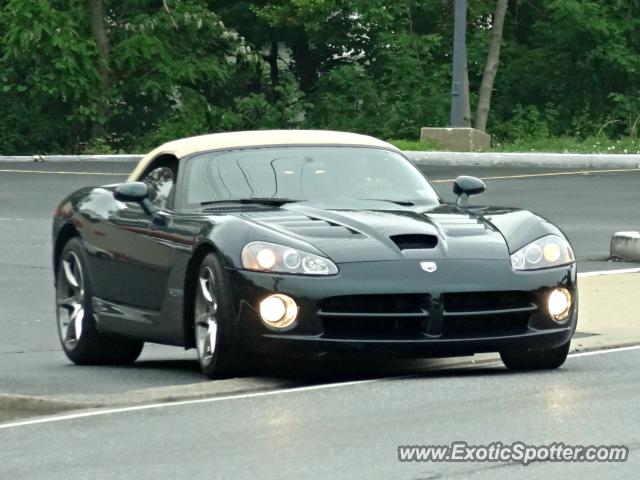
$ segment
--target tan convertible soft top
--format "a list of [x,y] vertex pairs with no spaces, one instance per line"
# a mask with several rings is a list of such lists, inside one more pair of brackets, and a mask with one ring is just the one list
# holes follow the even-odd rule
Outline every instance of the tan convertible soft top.
[[372,147],[399,150],[391,144],[369,136],[350,133],[321,130],[263,130],[259,131],[250,131],[212,134],[186,138],[165,143],[142,158],[130,176],[128,181],[136,181],[145,171],[153,159],[165,154],[172,155],[179,159],[195,153],[215,150],[276,145],[348,145]]

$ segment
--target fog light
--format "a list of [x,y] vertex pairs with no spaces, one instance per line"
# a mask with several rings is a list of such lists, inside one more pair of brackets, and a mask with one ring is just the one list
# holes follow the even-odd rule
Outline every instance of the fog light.
[[548,307],[549,313],[555,321],[560,321],[565,320],[569,314],[572,304],[571,294],[566,288],[560,288],[552,291],[548,298]]
[[259,308],[261,317],[264,323],[270,327],[274,328],[281,329],[291,326],[296,319],[298,311],[298,307],[295,301],[291,298],[285,295],[279,294],[275,294],[268,297],[261,302]]

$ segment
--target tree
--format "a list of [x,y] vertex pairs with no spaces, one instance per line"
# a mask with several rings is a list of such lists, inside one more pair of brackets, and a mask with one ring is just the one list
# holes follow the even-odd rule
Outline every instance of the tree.
[[8,0],[0,12],[0,49],[3,53],[0,63],[0,105],[3,114],[0,120],[0,150],[4,153],[27,153],[56,151],[60,152],[73,151],[77,144],[88,137],[93,119],[97,117],[100,94],[99,80],[95,67],[95,62],[97,54],[86,17],[85,3],[77,0],[69,2],[45,1],[24,2],[19,0]]
[[[204,133],[257,128],[329,128],[355,131],[387,138],[416,139],[422,125],[445,125],[449,115],[453,4],[451,0],[130,0],[0,0],[0,153],[142,151],[167,139]],[[498,141],[561,135],[618,137],[637,134],[640,123],[640,6],[639,0],[529,0],[525,1],[475,0],[468,5],[467,116],[473,107],[476,128],[488,128]]]
[[485,131],[490,108],[491,97],[498,68],[500,55],[500,49],[502,41],[504,22],[508,4],[508,0],[497,0],[496,8],[492,20],[492,34],[486,60],[484,72],[480,86],[476,116],[475,126],[478,130]]
[[109,78],[109,41],[105,24],[105,14],[102,0],[89,0],[89,6],[91,30],[99,52],[99,58],[96,69],[100,79],[100,89],[99,116],[93,124],[94,127],[92,136],[95,137],[102,133],[102,125],[107,118],[108,98],[110,85]]

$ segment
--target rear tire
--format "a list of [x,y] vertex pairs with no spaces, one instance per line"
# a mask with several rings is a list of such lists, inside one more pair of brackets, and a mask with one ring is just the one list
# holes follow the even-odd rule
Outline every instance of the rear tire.
[[65,354],[73,363],[83,365],[92,365],[105,364],[120,365],[133,363],[139,356],[144,345],[142,341],[100,332],[97,326],[92,308],[93,290],[87,270],[86,252],[80,239],[76,237],[69,240],[62,251],[57,269],[56,296],[56,314],[59,338]]
[[518,351],[516,350],[507,350],[500,352],[501,358],[506,367],[510,370],[518,371],[529,370],[536,370],[557,369],[564,363],[568,355],[570,344],[570,340],[568,342],[557,347],[547,349],[525,350]]
[[211,379],[227,378],[239,374],[248,368],[247,356],[237,344],[233,327],[234,310],[233,299],[233,293],[230,287],[230,283],[223,265],[215,254],[209,253],[203,260],[197,272],[197,278],[195,283],[194,316],[195,344],[202,373]]

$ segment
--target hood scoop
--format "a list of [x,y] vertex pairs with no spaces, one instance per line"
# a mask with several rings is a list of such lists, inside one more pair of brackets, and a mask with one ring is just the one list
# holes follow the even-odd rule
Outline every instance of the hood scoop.
[[485,235],[489,235],[493,232],[488,225],[479,219],[467,215],[455,214],[429,214],[429,218],[449,237],[469,237]]
[[403,251],[408,250],[431,249],[435,248],[438,243],[438,237],[434,235],[422,234],[405,234],[401,235],[395,235],[390,237],[399,249]]

